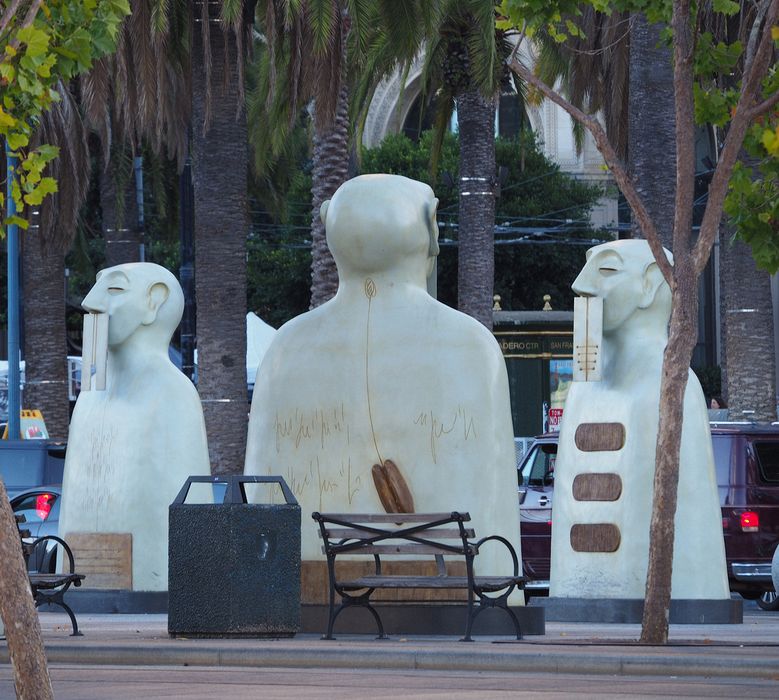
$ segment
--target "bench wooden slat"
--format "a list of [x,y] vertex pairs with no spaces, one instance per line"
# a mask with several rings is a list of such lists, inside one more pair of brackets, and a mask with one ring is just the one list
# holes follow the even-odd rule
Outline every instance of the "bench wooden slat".
[[[445,520],[451,518],[451,512],[445,513],[393,513],[379,514],[375,513],[369,514],[341,513],[320,513],[321,518],[326,521],[335,520],[347,521],[351,524],[368,523],[408,523],[431,522],[439,520]],[[469,521],[470,517],[468,513],[460,513],[464,521]]]
[[[464,588],[468,588],[468,579],[464,576],[364,576],[354,580],[339,582],[338,586],[346,590],[357,590],[365,588]],[[476,576],[473,583],[477,589],[494,592],[508,587],[513,584],[521,584],[525,581],[524,577],[502,576]]]
[[[330,540],[353,539],[363,539],[378,535],[379,534],[360,528],[327,528],[327,536]],[[453,539],[461,542],[461,537],[459,529],[449,528],[433,528],[426,529],[413,536],[415,536],[425,539]],[[471,538],[475,537],[475,530],[466,528],[464,530],[466,538]],[[318,532],[320,538],[324,537],[320,528]]]
[[[409,543],[401,545],[386,544],[366,545],[362,545],[353,553],[388,555],[398,554],[421,555],[426,554],[430,555],[443,554],[455,555],[460,554],[462,557],[462,545],[460,544],[459,551],[453,551],[444,547],[439,547],[432,545]],[[342,552],[348,554],[351,552]]]

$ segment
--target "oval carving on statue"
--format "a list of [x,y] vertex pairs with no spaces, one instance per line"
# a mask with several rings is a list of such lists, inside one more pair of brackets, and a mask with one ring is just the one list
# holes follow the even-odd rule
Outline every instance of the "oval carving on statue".
[[570,536],[570,543],[573,550],[577,552],[590,553],[609,553],[617,551],[620,545],[621,535],[617,525],[606,523],[595,523],[591,524],[576,524],[571,527]]
[[579,474],[574,478],[572,490],[575,501],[617,501],[621,495],[622,489],[622,483],[621,478],[618,474],[612,473],[591,473],[587,474]]
[[578,449],[585,452],[606,451],[619,451],[625,444],[625,428],[623,424],[618,422],[610,423],[581,423],[577,428],[575,434],[575,444]]

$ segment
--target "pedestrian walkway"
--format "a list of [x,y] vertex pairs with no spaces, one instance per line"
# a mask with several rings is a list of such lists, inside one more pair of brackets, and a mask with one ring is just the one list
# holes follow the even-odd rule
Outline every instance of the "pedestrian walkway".
[[[370,635],[342,635],[334,641],[323,641],[318,635],[302,634],[286,639],[192,639],[168,637],[166,615],[80,614],[79,621],[84,637],[70,637],[69,621],[65,615],[43,612],[40,616],[49,663],[82,664],[263,667],[286,668],[413,669],[475,671],[519,671],[628,675],[745,677],[779,679],[779,613],[763,612],[752,606],[745,609],[743,625],[671,625],[670,644],[660,647],[639,645],[640,625],[547,622],[544,635],[529,636],[520,642],[508,637],[476,637],[475,643],[463,643],[450,636],[395,636],[388,640],[376,640]],[[9,661],[5,642],[0,642],[0,663]]]

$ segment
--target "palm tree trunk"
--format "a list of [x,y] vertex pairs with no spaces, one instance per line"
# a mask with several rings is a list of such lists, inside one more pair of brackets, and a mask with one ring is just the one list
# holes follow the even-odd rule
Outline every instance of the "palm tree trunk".
[[213,473],[241,473],[244,461],[248,410],[247,379],[245,366],[247,293],[246,288],[247,186],[248,158],[246,120],[238,91],[236,38],[231,32],[223,33],[214,22],[210,29],[211,78],[213,94],[210,104],[211,124],[204,127],[208,101],[202,33],[197,25],[193,33],[192,74],[193,113],[193,157],[196,316],[198,360],[198,388],[203,404]]
[[748,419],[768,422],[776,420],[776,388],[774,334],[770,280],[768,273],[758,270],[749,246],[741,240],[730,241],[730,232],[723,225],[721,235],[720,258],[720,277],[722,301],[722,317],[724,344],[722,359],[723,371],[723,389],[732,420]]
[[310,308],[314,308],[326,302],[334,296],[338,288],[338,274],[334,259],[327,246],[325,229],[319,214],[322,203],[331,198],[339,186],[349,178],[349,159],[348,142],[349,134],[348,107],[349,97],[346,76],[347,67],[346,52],[346,35],[348,31],[347,24],[342,22],[342,49],[340,69],[340,84],[334,120],[332,124],[318,125],[316,118],[313,140],[312,172],[312,274]]
[[495,101],[486,99],[475,87],[470,87],[457,97],[460,151],[459,169],[460,173],[459,193],[458,308],[476,319],[491,330],[494,281],[495,167],[495,146],[494,135]]
[[135,185],[127,154],[119,148],[113,148],[108,169],[100,166],[99,179],[103,234],[105,245],[105,267],[140,261],[140,239],[137,227],[137,209],[135,199]]
[[[628,151],[629,171],[665,246],[671,249],[676,174],[675,117],[672,64],[670,50],[659,43],[663,25],[659,24],[650,25],[643,14],[633,14],[631,18],[630,45],[628,131]],[[634,220],[632,227],[632,237],[643,237],[639,227]]]
[[24,296],[24,342],[25,374],[24,407],[42,411],[50,437],[65,440],[68,436],[69,412],[67,361],[67,339],[65,329],[66,306],[64,253],[43,247],[39,226],[31,226],[23,238],[22,273]]

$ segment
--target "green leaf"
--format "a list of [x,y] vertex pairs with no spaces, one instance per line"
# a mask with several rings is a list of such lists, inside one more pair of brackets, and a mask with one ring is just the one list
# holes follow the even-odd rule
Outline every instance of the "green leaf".
[[733,16],[739,12],[740,8],[739,4],[731,0],[713,0],[712,6],[715,12],[722,13],[729,16]]
[[16,225],[24,230],[27,230],[29,226],[29,222],[22,217],[15,215],[6,218],[4,222],[5,226],[12,225]]
[[48,52],[50,37],[48,33],[32,25],[18,30],[17,37],[19,40],[27,45],[26,54],[31,57],[43,55]]
[[23,148],[29,144],[29,138],[26,134],[15,132],[17,133],[11,133],[6,135],[7,144],[12,151],[16,151]]

